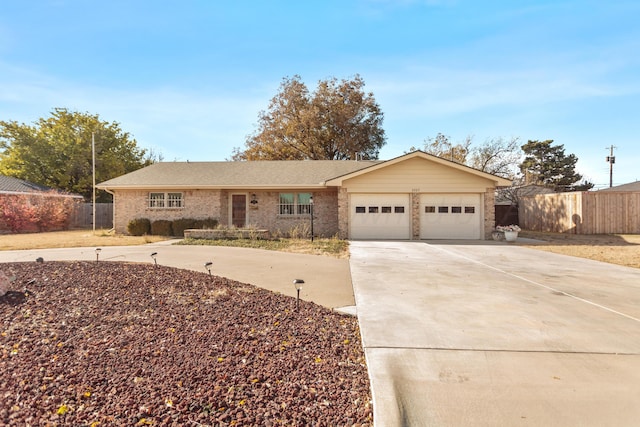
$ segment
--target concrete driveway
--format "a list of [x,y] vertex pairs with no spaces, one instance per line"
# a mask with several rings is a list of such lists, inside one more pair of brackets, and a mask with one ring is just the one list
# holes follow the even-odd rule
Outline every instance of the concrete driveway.
[[640,270],[543,252],[498,242],[380,242],[352,241],[350,265],[359,320],[372,385],[376,426],[578,426],[640,426]]

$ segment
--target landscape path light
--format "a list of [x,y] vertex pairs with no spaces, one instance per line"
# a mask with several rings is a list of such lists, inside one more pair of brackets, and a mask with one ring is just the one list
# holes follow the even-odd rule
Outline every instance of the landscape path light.
[[95,250],[96,258],[96,262],[100,261],[99,260],[99,255],[102,249],[100,248],[96,248]]
[[154,262],[157,267],[157,258],[156,260],[158,253],[156,252],[154,252],[150,255],[154,261]]
[[300,292],[303,288],[304,280],[300,279],[294,279],[293,283],[297,292],[296,305],[296,310],[299,310]]
[[212,275],[211,271],[213,263],[214,262],[209,261],[204,264],[204,265],[208,272],[210,276]]

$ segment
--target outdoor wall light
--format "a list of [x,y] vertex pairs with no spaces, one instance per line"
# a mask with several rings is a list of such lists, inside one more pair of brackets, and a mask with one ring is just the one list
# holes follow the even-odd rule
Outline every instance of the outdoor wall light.
[[212,275],[211,271],[213,263],[214,262],[209,261],[204,264],[205,268],[209,273],[210,277]]
[[297,292],[296,304],[296,308],[297,312],[299,310],[300,292],[302,289],[305,282],[301,279],[294,279],[293,283],[295,288]]
[[257,204],[258,202],[256,194],[255,193],[251,195],[251,199],[250,203],[253,205]]
[[96,262],[100,261],[99,260],[99,256],[102,249],[100,248],[96,248],[95,250],[96,258]]
[[156,258],[158,254],[156,253],[158,252],[154,252],[150,255],[154,261],[155,265],[157,266],[157,260]]

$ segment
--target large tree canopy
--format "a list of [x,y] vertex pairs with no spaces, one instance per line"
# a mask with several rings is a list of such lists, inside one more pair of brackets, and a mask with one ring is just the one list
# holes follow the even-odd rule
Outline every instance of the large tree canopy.
[[[487,139],[482,144],[474,144],[472,136],[468,136],[463,142],[453,143],[450,138],[439,132],[435,138],[429,137],[424,141],[424,152],[475,168],[482,171],[512,179],[516,177],[522,150],[518,146],[518,138],[505,139],[500,137]],[[411,152],[415,150],[415,146],[410,148]]]
[[468,157],[471,148],[472,138],[468,137],[464,142],[455,144],[451,142],[450,137],[439,132],[435,138],[429,137],[424,141],[424,149],[427,153],[459,163],[464,164],[468,164]]
[[385,134],[382,128],[383,114],[372,93],[365,93],[363,89],[365,84],[362,78],[357,75],[350,80],[338,80],[334,78],[327,80],[319,81],[317,89],[314,93],[310,92],[299,76],[284,79],[276,96],[271,100],[268,110],[259,112],[259,121],[256,132],[247,138],[244,149],[235,148],[232,156],[232,160],[290,160],[319,159],[338,160],[353,159],[357,156],[366,159],[377,159],[380,149],[386,142]]
[[[21,124],[14,121],[0,121],[0,173],[69,192],[83,195],[88,200],[92,194],[92,131],[95,136],[96,166],[96,182],[107,180],[138,169],[153,162],[152,155],[147,155],[147,151],[138,147],[136,141],[127,133],[121,130],[118,123],[101,121],[97,115],[69,111],[63,108],[55,108],[49,118],[41,118],[33,125]],[[105,194],[101,198],[108,199]]]
[[574,154],[565,155],[564,145],[552,145],[553,140],[538,141],[536,140],[530,140],[520,148],[524,151],[525,157],[520,166],[521,171],[524,175],[526,184],[537,184],[546,186],[552,188],[556,191],[568,191],[587,190],[593,187],[593,183],[585,182],[579,183],[582,179],[582,175],[578,174],[574,169],[578,159]]

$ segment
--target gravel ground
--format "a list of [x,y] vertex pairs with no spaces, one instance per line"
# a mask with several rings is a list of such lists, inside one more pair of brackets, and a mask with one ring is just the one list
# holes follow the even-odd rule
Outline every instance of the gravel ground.
[[312,303],[301,301],[299,312],[295,308],[295,299],[208,274],[160,266],[107,262],[0,263],[0,270],[15,278],[9,292],[0,298],[0,425],[142,426],[147,425],[206,426],[290,425],[333,426],[372,425],[372,409],[367,372],[356,319],[336,313]]

